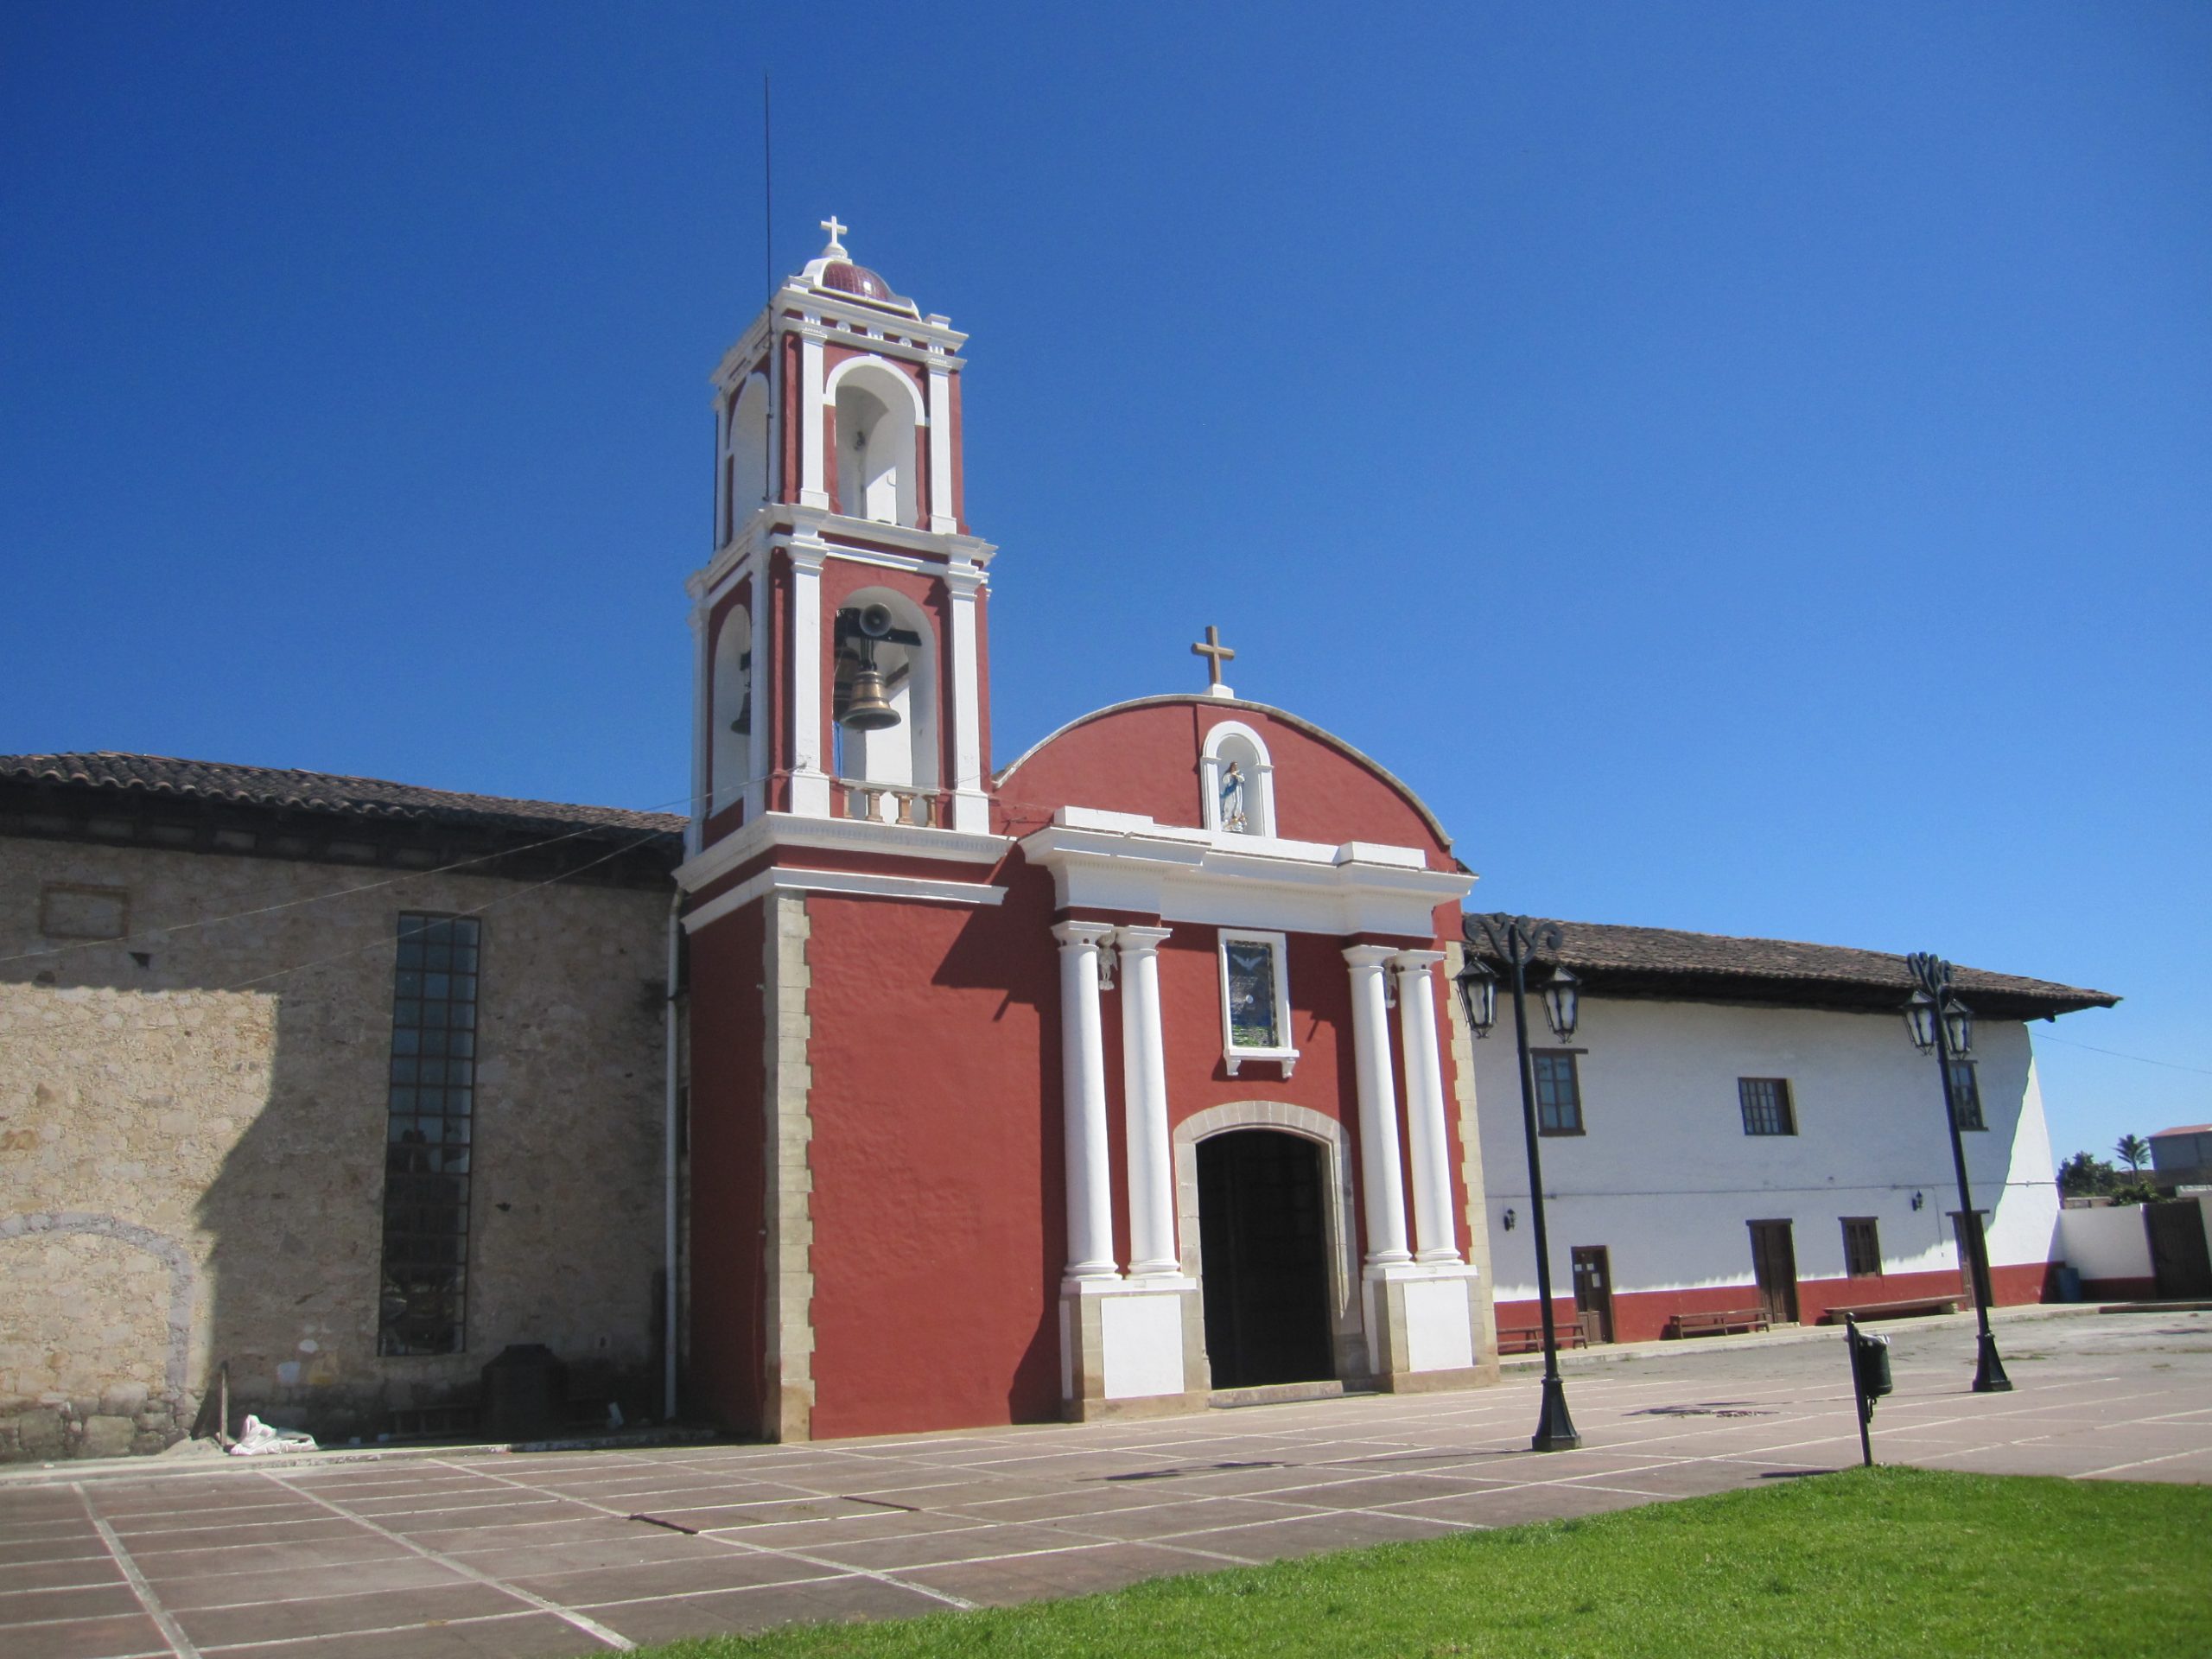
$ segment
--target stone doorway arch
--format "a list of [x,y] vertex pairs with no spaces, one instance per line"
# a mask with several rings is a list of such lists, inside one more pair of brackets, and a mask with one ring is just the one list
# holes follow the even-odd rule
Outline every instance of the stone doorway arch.
[[1173,1131],[1179,1242],[1182,1273],[1203,1286],[1204,1268],[1199,1213],[1198,1144],[1217,1135],[1248,1129],[1274,1130],[1314,1142],[1320,1151],[1328,1320],[1336,1378],[1347,1381],[1365,1380],[1369,1369],[1357,1256],[1349,1131],[1337,1121],[1310,1109],[1274,1102],[1249,1101],[1226,1103],[1201,1111],[1179,1123]]

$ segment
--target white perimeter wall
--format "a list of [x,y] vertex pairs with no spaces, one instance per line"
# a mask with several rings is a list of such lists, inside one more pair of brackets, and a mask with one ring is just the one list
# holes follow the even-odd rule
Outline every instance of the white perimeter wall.
[[2084,1280],[2151,1279],[2154,1270],[2142,1206],[2132,1205],[2061,1211],[2058,1221],[2056,1255],[2078,1271]]
[[[1617,1293],[1753,1283],[1747,1221],[1791,1219],[1800,1281],[1844,1277],[1841,1217],[1875,1217],[1886,1274],[1958,1268],[1948,1216],[1958,1205],[1936,1061],[1914,1049],[1898,1015],[1584,997],[1577,1037],[1586,1135],[1541,1139],[1554,1296],[1571,1294],[1570,1249],[1608,1247]],[[1976,1206],[1990,1212],[1991,1260],[1999,1265],[2050,1261],[2060,1207],[2028,1032],[2020,1022],[1979,1021],[1974,1042],[1986,1130],[1963,1135]],[[1475,1048],[1478,1106],[1497,1297],[1533,1300],[1536,1293],[1519,1087],[1509,1012]],[[1736,1080],[1742,1077],[1787,1077],[1800,1132],[1792,1137],[1745,1135]],[[1529,1017],[1550,1047],[1540,1004],[1532,996]],[[1514,1231],[1502,1225],[1507,1209],[1517,1212]]]

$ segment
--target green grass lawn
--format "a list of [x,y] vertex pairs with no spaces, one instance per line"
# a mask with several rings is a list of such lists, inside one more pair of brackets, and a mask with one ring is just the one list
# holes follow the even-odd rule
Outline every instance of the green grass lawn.
[[1112,1594],[893,1623],[793,1627],[751,1638],[720,1637],[652,1649],[655,1659],[731,1659],[734,1656],[1171,1656],[1245,1652],[1270,1656],[1513,1656],[1515,1659],[1567,1659],[1573,1656],[1966,1655],[2212,1656],[2212,1488],[1975,1476],[1886,1466],[1778,1482],[1761,1490],[1138,1585]]

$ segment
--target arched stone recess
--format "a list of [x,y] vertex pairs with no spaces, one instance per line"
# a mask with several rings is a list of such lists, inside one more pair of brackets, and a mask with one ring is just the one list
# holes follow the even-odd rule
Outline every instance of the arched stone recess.
[[168,1269],[169,1281],[164,1371],[164,1387],[172,1402],[181,1402],[185,1397],[198,1269],[181,1243],[150,1229],[107,1215],[78,1212],[34,1212],[0,1218],[0,1240],[41,1236],[92,1235],[109,1238],[151,1255]]
[[722,423],[722,466],[720,484],[720,531],[716,545],[725,544],[743,528],[760,505],[769,499],[769,385],[765,370],[749,374],[725,404]]
[[722,811],[741,798],[747,783],[755,775],[753,710],[754,672],[751,611],[741,605],[734,605],[722,615],[714,645],[711,689],[710,794],[704,809],[704,817]]
[[1329,1313],[1336,1373],[1339,1379],[1363,1378],[1369,1371],[1357,1254],[1350,1134],[1341,1122],[1310,1109],[1277,1102],[1244,1100],[1208,1108],[1181,1122],[1173,1131],[1179,1244],[1182,1274],[1203,1285],[1197,1147],[1201,1141],[1223,1134],[1248,1129],[1275,1130],[1319,1143],[1324,1155],[1325,1225],[1329,1275]]
[[[876,665],[883,675],[888,701],[899,717],[896,725],[875,731],[852,730],[836,723],[833,734],[838,779],[854,783],[883,785],[932,796],[941,787],[939,650],[932,620],[921,606],[895,588],[871,587],[857,589],[842,599],[840,610],[860,612],[878,605],[888,612],[895,632],[912,634],[919,643],[910,646],[890,639],[873,647]],[[872,816],[897,822],[905,815],[896,798],[879,797],[869,804],[849,806],[846,816]]]
[[920,454],[918,435],[929,424],[925,402],[913,379],[882,358],[862,354],[840,362],[824,381],[823,401],[834,410],[838,509],[844,516],[912,527],[918,524]]
[[1265,741],[1255,729],[1242,721],[1226,720],[1213,726],[1206,735],[1201,759],[1203,784],[1202,821],[1207,830],[1272,837],[1275,833],[1273,764]]

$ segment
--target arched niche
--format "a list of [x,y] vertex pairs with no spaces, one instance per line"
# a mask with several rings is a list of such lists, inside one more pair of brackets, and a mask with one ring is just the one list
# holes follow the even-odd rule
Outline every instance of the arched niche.
[[766,376],[753,373],[724,404],[722,426],[720,542],[728,542],[768,495],[767,416],[769,397]]
[[[883,673],[887,699],[900,718],[897,724],[875,731],[854,730],[835,721],[836,772],[841,779],[930,792],[939,788],[940,693],[935,630],[929,615],[911,599],[887,588],[866,588],[849,594],[839,606],[840,614],[858,613],[879,604],[890,613],[893,633],[908,635],[915,644],[890,639],[871,643],[875,665]],[[851,674],[860,661],[857,643],[848,639],[839,644],[833,714],[842,715]]]
[[1266,744],[1257,732],[1242,721],[1226,721],[1215,725],[1207,734],[1201,759],[1203,824],[1211,830],[1269,836],[1277,834],[1271,760]]
[[710,694],[711,735],[709,815],[734,804],[749,779],[753,741],[749,728],[760,712],[752,705],[753,684],[751,616],[748,611],[740,605],[725,613],[715,637]]
[[825,395],[836,410],[837,499],[842,513],[849,517],[908,526],[917,524],[917,431],[927,423],[920,393],[912,379],[880,359],[861,357],[842,362],[825,382]]

